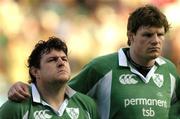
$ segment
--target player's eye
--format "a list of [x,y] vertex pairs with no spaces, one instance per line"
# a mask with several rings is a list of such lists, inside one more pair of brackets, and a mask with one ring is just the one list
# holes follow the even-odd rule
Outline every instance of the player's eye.
[[48,59],[48,62],[52,62],[55,61],[55,63],[58,59],[58,57],[52,57]]
[[67,62],[68,60],[68,58],[66,57],[62,57],[62,60]]
[[143,36],[146,37],[152,37],[153,35],[153,33],[144,33]]
[[164,36],[164,33],[159,33],[156,35],[160,36]]

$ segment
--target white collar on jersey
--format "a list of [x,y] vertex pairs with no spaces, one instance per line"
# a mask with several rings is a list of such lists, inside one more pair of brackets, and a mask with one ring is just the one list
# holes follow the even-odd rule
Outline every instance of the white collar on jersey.
[[[31,83],[31,87],[32,93],[33,102],[41,103],[41,99],[42,100],[40,96],[40,94],[37,89],[36,85],[33,83]],[[68,86],[67,85],[66,91],[67,92],[65,92],[68,97],[69,98],[70,98],[77,92],[71,88]]]
[[[118,52],[118,54],[119,66],[121,66],[128,67],[128,63],[127,58],[123,50],[125,48],[120,48]],[[159,57],[155,59],[155,61],[158,65],[162,65],[166,63],[162,58]]]
[[[63,116],[62,115],[65,109],[68,104],[68,100],[77,92],[71,88],[68,86],[67,86],[65,94],[67,95],[67,97],[62,104],[59,109],[57,113],[54,109],[54,112],[58,114],[59,116]],[[52,108],[53,109],[51,106],[52,105],[50,105],[43,100],[42,99],[40,96],[40,95],[35,84],[31,83],[32,96],[33,102],[40,103],[43,105],[46,105]]]

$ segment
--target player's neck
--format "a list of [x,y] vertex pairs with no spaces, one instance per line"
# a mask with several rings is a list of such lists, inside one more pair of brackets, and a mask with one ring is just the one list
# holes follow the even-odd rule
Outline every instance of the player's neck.
[[128,59],[128,60],[131,64],[131,65],[137,69],[142,75],[146,77],[146,76],[150,70],[151,70],[152,66],[148,66],[150,67],[140,65],[134,62],[130,56],[130,55],[129,51],[126,51],[126,55]]
[[128,54],[130,58],[134,65],[135,64],[137,66],[139,66],[145,68],[152,68],[150,67],[154,66],[155,62],[155,60],[147,60],[142,58],[138,58],[135,56],[134,55],[129,49],[127,52],[127,54]]
[[60,87],[53,86],[53,87],[49,85],[47,86],[42,87],[38,88],[41,90],[39,90],[42,97],[44,101],[45,101],[50,105],[52,106],[54,110],[58,111],[59,108],[65,99],[65,94],[66,86],[68,85],[64,85]]

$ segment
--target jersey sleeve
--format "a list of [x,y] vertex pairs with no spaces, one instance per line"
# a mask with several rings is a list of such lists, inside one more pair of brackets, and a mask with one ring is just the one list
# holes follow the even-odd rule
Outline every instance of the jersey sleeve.
[[117,67],[118,67],[118,57],[117,52],[103,56],[98,57],[91,61],[91,62],[84,66],[80,73],[73,78],[69,83],[70,87],[71,87],[77,91],[81,92],[82,93],[87,94],[95,85],[108,71],[112,70],[112,68]]
[[[90,89],[97,83],[99,78],[102,76],[100,72],[98,72],[97,68],[98,66],[99,65],[93,62],[91,62],[85,66],[78,75],[77,75],[72,79],[71,80],[69,83],[70,87],[71,87],[77,91],[81,92],[82,93],[87,94]],[[96,65],[97,67],[95,68],[94,66]]]
[[170,73],[174,76],[175,79],[174,86],[171,85],[171,88],[174,88],[174,92],[173,92],[171,104],[170,111],[169,116],[170,114],[170,119],[180,119],[180,112],[179,114],[180,110],[180,77],[178,73],[175,65],[171,62],[170,63],[170,64],[168,68]]
[[169,65],[169,70],[171,74],[175,77],[175,86],[173,87],[174,89],[173,97],[175,98],[172,98],[172,103],[177,102],[175,101],[180,101],[180,77],[174,64],[171,63],[170,67]]
[[14,102],[9,100],[3,104],[0,109],[0,119],[22,119],[23,117],[21,116],[25,114],[25,111],[22,106],[22,103]]
[[170,109],[170,114],[169,112],[170,116],[170,119],[180,119],[180,112],[179,114],[180,110],[180,79],[178,75],[176,75],[176,80],[175,89],[172,99],[172,103]]

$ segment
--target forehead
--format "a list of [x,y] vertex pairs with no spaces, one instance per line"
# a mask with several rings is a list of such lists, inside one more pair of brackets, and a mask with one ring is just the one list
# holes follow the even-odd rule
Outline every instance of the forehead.
[[164,27],[154,27],[146,26],[143,26],[139,27],[140,28],[136,31],[139,32],[150,32],[154,33],[155,32],[160,33],[158,32],[162,33],[166,32],[165,31]]
[[66,55],[63,50],[57,50],[53,49],[48,52],[46,52],[41,56],[47,58],[49,57],[56,56],[62,56],[60,57],[64,56],[62,57],[66,56]]

